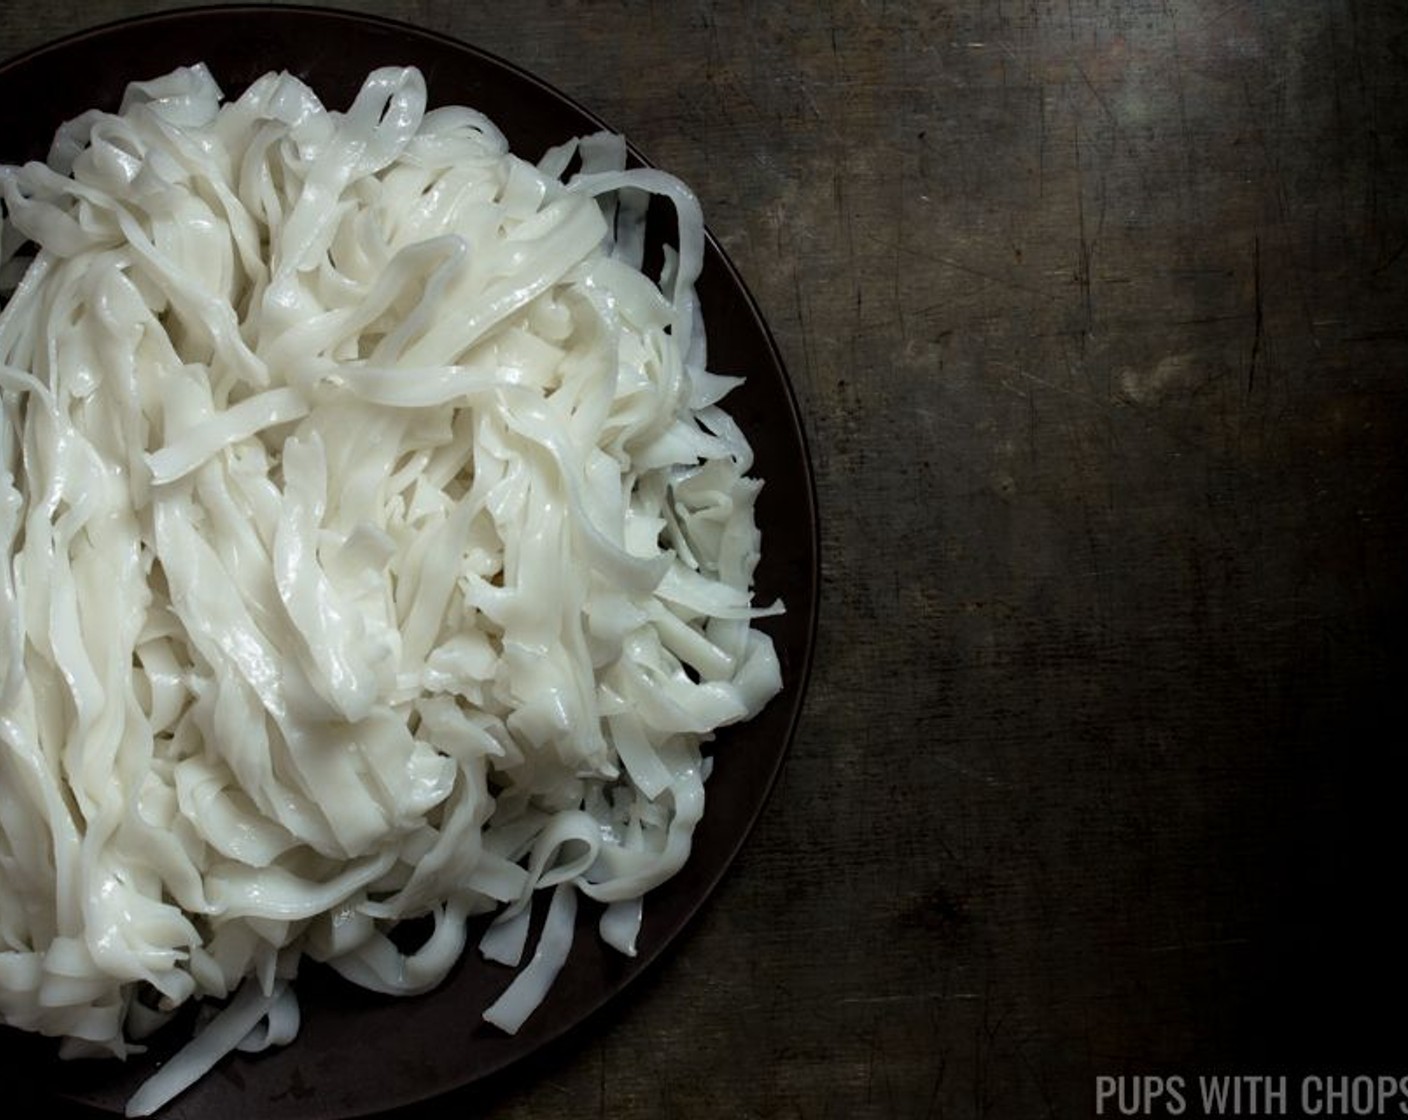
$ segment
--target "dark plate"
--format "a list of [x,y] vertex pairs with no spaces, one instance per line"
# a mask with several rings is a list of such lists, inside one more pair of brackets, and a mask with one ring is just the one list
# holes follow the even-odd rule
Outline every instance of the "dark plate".
[[[638,958],[627,960],[601,944],[595,932],[596,908],[583,904],[573,954],[544,1005],[513,1038],[481,1025],[480,1012],[504,988],[511,974],[469,952],[441,990],[404,1001],[370,996],[311,969],[299,980],[304,1026],[292,1046],[255,1058],[234,1056],[161,1115],[192,1120],[321,1120],[366,1115],[439,1095],[503,1070],[578,1026],[650,965],[675,938],[717,884],[761,811],[797,723],[810,663],[818,601],[817,528],[812,480],[798,411],[778,352],[742,280],[712,237],[699,290],[710,332],[711,368],[749,377],[727,405],[756,446],[756,473],[766,480],[757,510],[766,543],[757,579],[760,600],[784,596],[789,613],[766,623],[781,656],[785,690],[756,720],[718,735],[707,809],[686,868],[647,898]],[[168,12],[87,31],[0,65],[0,163],[43,157],[57,124],[92,106],[116,107],[127,81],[155,76],[182,64],[205,61],[229,96],[269,69],[287,69],[303,78],[333,107],[346,106],[369,70],[387,64],[415,65],[425,73],[432,102],[468,104],[484,111],[503,129],[517,153],[534,159],[548,146],[604,126],[599,120],[533,76],[461,42],[396,22],[329,10],[249,5]],[[6,1086],[37,1086],[36,1107],[67,1101],[114,1113],[176,1040],[160,1039],[148,1056],[129,1062],[58,1063],[51,1042],[4,1029],[0,1034],[0,1067]]]

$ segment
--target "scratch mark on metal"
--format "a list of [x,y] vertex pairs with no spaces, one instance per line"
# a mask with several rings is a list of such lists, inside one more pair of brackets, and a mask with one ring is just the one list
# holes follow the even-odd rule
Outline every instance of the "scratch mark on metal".
[[1079,250],[1076,279],[1080,287],[1084,316],[1083,328],[1080,338],[1080,345],[1083,353],[1086,339],[1093,327],[1093,300],[1091,286],[1091,262],[1093,247],[1088,238],[1084,199],[1084,180],[1082,166],[1079,125],[1077,123],[1073,129],[1075,165],[1075,182],[1077,207]]
[[981,998],[979,993],[969,992],[946,993],[934,991],[921,991],[877,996],[867,996],[845,997],[837,1000],[836,1005],[884,1005],[927,1001],[974,1000]]
[[1216,939],[1147,947],[1146,952],[1151,953],[1170,953],[1201,949],[1208,949],[1250,944],[1252,939],[1244,937]]
[[1247,374],[1247,390],[1249,394],[1254,388],[1257,365],[1263,337],[1264,325],[1261,257],[1259,235],[1254,238],[1253,255],[1253,283],[1254,317],[1253,338]]

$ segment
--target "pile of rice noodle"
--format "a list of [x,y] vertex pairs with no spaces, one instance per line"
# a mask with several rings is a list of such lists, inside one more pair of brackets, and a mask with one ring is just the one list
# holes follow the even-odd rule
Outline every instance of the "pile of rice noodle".
[[[490,960],[521,966],[484,1018],[511,1033],[541,1000],[570,949],[578,895],[601,902],[600,936],[632,954],[644,893],[680,869],[704,807],[705,743],[715,728],[751,717],[780,689],[779,665],[750,593],[759,547],[749,444],[718,403],[737,380],[708,373],[695,289],[704,237],[696,199],[656,169],[628,169],[619,137],[592,135],[524,163],[483,115],[465,107],[431,108],[416,69],[375,70],[346,111],[328,111],[300,80],[271,72],[230,102],[199,64],[130,86],[118,114],[91,111],[59,130],[48,163],[2,168],[5,306],[0,317],[0,539],[0,1011],[6,1024],[63,1038],[66,1055],[125,1054],[189,1000],[212,1001],[194,1039],[135,1094],[128,1114],[150,1114],[232,1050],[288,1042],[299,1018],[289,985],[304,955],[379,993],[432,990],[463,953],[469,916],[500,912],[479,947]],[[654,193],[674,203],[680,234],[657,281],[641,272],[645,202]],[[409,954],[387,936],[400,920],[431,916],[434,930]],[[551,888],[546,926],[529,952],[529,901]]]

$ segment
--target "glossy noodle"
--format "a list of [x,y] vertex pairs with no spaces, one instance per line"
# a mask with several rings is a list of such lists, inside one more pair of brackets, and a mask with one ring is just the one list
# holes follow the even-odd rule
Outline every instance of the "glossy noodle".
[[[760,547],[749,444],[720,404],[737,380],[710,373],[694,283],[703,261],[703,224],[693,195],[667,174],[627,166],[619,137],[593,135],[525,163],[484,116],[465,107],[430,108],[417,70],[376,70],[346,111],[331,111],[297,78],[272,72],[229,101],[200,65],[130,86],[119,113],[89,112],[59,131],[48,162],[1,168],[5,305],[0,317],[0,540],[0,1012],[7,1024],[61,1038],[66,1055],[123,1055],[193,999],[214,1008],[191,1043],[136,1094],[129,1114],[151,1113],[234,1049],[287,1043],[298,1030],[292,982],[305,955],[375,991],[410,995],[434,989],[464,952],[469,918],[496,912],[481,953],[515,969],[485,1018],[512,1032],[543,999],[570,948],[579,896],[597,903],[602,938],[633,953],[643,895],[682,867],[705,802],[705,744],[718,727],[754,716],[780,688],[779,666],[750,591]],[[680,236],[657,278],[641,272],[645,199],[654,194],[675,206]],[[530,946],[528,904],[539,889],[553,894],[545,930]],[[427,921],[425,943],[408,954],[388,934],[413,917]]]

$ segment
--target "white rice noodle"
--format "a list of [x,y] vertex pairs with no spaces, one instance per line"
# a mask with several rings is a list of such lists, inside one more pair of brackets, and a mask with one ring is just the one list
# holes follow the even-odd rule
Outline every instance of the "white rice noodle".
[[[483,115],[462,106],[431,109],[420,73],[395,66],[372,73],[347,111],[328,110],[298,78],[271,72],[228,101],[203,65],[132,84],[117,114],[93,110],[59,129],[48,162],[0,168],[0,276],[7,288],[0,334],[0,1015],[7,1024],[63,1039],[63,1053],[126,1055],[191,1000],[224,1006],[130,1101],[130,1114],[146,1115],[192,1085],[229,1051],[287,1044],[299,1029],[291,981],[305,955],[378,992],[412,995],[436,988],[463,954],[471,918],[498,913],[479,946],[486,960],[521,969],[484,1018],[514,1032],[546,997],[571,948],[579,894],[598,903],[600,936],[626,955],[637,952],[645,894],[683,866],[705,804],[703,747],[718,727],[754,716],[782,685],[772,643],[753,623],[783,608],[751,601],[759,546],[749,443],[721,406],[740,378],[710,372],[695,284],[704,260],[703,220],[694,194],[663,171],[629,168],[619,136],[587,136],[525,163]],[[652,195],[674,206],[680,235],[659,278],[642,274],[644,213]],[[429,920],[429,937],[407,952],[389,935],[407,919]],[[531,899],[550,888],[546,922],[529,952]]]

